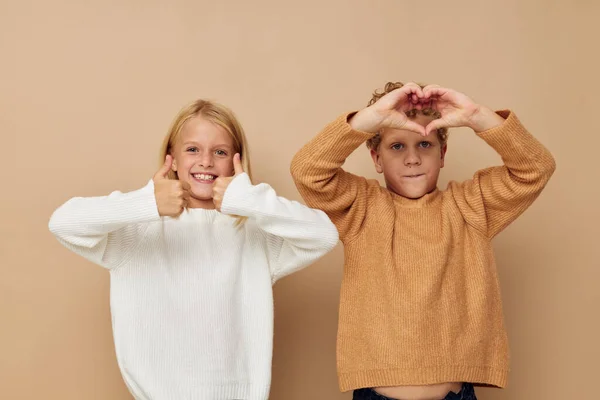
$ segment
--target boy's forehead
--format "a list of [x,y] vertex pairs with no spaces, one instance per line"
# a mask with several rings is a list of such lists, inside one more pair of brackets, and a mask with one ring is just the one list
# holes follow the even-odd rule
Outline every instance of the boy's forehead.
[[397,129],[385,128],[380,134],[383,142],[387,142],[399,140],[408,140],[413,141],[422,140],[423,136],[418,133],[412,131],[401,129]]

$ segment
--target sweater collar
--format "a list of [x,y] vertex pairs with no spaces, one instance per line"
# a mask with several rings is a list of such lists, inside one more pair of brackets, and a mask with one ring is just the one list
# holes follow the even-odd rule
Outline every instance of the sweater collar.
[[416,208],[429,207],[439,203],[442,197],[442,192],[436,187],[432,192],[428,193],[421,197],[417,199],[406,198],[386,189],[391,195],[394,203],[406,208]]

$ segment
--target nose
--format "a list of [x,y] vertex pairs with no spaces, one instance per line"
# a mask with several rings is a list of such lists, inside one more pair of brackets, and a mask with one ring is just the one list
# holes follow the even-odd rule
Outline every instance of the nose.
[[214,164],[213,153],[210,151],[205,151],[199,156],[198,163],[201,166],[205,168],[211,167],[215,166],[212,164]]
[[405,154],[406,154],[404,161],[404,164],[409,167],[415,166],[419,166],[421,163],[421,159],[419,154],[417,150],[409,148]]

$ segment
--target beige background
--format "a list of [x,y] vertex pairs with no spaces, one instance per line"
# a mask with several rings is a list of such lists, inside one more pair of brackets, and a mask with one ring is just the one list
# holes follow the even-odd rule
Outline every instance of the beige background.
[[[483,2],[345,1],[212,1],[0,1],[0,131],[2,138],[0,217],[0,399],[130,399],[115,362],[110,325],[108,272],[63,249],[46,229],[51,212],[70,197],[108,194],[111,190],[132,190],[143,186],[155,171],[158,147],[172,118],[183,104],[198,97],[213,98],[233,108],[248,132],[256,180],[270,182],[282,196],[300,199],[288,173],[292,156],[318,129],[342,112],[364,106],[372,90],[391,80],[413,80],[450,86],[493,108],[511,107],[557,158],[558,171],[534,206],[495,240],[512,352],[510,383],[506,390],[478,389],[479,399],[595,399],[598,395],[600,245],[598,194],[599,109],[598,47],[600,4],[592,0]],[[340,246],[313,266],[276,284],[276,323],[272,399],[351,399],[337,390],[334,354],[342,254]],[[450,179],[466,179],[477,169],[500,162],[495,153],[469,131],[453,131],[441,187]],[[354,172],[376,176],[365,148],[352,155],[347,167]]]

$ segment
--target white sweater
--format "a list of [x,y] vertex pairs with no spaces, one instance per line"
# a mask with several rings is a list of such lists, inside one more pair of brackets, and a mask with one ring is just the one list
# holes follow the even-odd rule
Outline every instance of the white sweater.
[[[278,279],[310,264],[332,249],[338,241],[338,231],[323,212],[277,196],[268,184],[252,185],[247,174],[241,174],[232,181],[225,194],[221,213],[215,210],[188,209],[179,218],[159,217],[152,180],[143,188],[129,193],[113,192],[109,196],[71,199],[55,211],[49,223],[50,230],[65,247],[110,270],[111,282],[110,296],[113,332],[118,363],[127,386],[136,399],[168,400],[268,399],[270,387],[273,334],[273,307],[272,284]],[[241,227],[234,226],[235,219],[227,214],[250,217]]]

